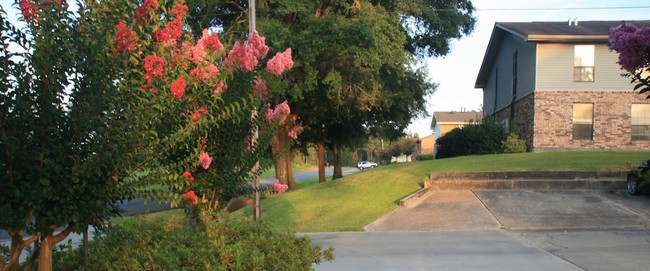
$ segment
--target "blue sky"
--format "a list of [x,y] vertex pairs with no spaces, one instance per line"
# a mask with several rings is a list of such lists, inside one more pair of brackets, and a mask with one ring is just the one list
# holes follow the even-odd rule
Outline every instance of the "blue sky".
[[[482,103],[482,90],[473,87],[495,22],[567,21],[577,17],[579,21],[596,20],[650,20],[650,1],[634,1],[620,0],[616,1],[584,0],[539,0],[535,1],[525,0],[472,0],[476,10],[477,24],[472,34],[459,40],[453,42],[451,53],[444,58],[429,59],[423,64],[428,69],[429,77],[432,81],[439,84],[438,89],[428,100],[428,110],[430,115],[435,111],[460,111],[462,107],[469,111],[481,109]],[[431,117],[417,119],[408,127],[407,132],[416,133],[421,137],[431,135],[430,125]],[[599,9],[606,7],[646,7],[630,9]]]

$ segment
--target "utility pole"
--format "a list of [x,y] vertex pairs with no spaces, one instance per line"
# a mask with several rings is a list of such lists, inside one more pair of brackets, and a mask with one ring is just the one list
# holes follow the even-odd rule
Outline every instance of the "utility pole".
[[[255,165],[253,169],[253,179],[252,183],[253,189],[253,204],[254,208],[253,213],[253,218],[255,222],[261,219],[260,203],[259,180],[259,159]],[[255,21],[255,0],[249,0],[249,31],[251,35],[256,30]],[[254,132],[253,137],[251,141],[251,145],[254,146],[259,136],[259,130],[257,126],[254,126]],[[255,107],[252,113],[252,119],[256,117],[257,112]]]

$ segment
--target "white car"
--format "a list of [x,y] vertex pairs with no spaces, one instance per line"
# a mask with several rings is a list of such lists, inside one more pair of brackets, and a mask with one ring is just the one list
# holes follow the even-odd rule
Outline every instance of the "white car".
[[361,170],[369,168],[374,168],[378,166],[378,164],[374,162],[366,161],[362,161],[358,163],[357,166],[358,169]]

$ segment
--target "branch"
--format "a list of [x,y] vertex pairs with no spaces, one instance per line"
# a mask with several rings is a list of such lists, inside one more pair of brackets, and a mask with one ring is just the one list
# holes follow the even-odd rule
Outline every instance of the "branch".
[[11,251],[11,259],[7,266],[2,268],[5,270],[12,270],[19,262],[20,256],[24,248],[29,245],[40,237],[40,232],[29,238],[25,240],[22,240],[22,233],[17,233],[14,231],[9,231],[9,233],[12,237],[12,242],[16,241],[17,243],[15,249]]

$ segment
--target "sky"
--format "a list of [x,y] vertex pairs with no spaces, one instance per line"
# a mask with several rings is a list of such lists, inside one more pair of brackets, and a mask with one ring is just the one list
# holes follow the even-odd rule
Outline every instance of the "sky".
[[[451,52],[445,57],[427,59],[420,64],[425,66],[430,80],[438,84],[437,91],[428,98],[427,108],[429,115],[436,111],[465,111],[480,110],[482,106],[482,90],[473,87],[488,44],[495,22],[567,21],[576,18],[580,21],[593,20],[650,20],[650,0],[620,0],[614,1],[590,0],[473,0],[472,2],[476,9],[475,16],[477,20],[473,33],[460,39],[452,42]],[[431,116],[414,119],[405,132],[425,137],[433,133],[430,128]],[[0,0],[0,5],[7,11],[9,19],[15,22],[18,11],[12,8],[13,0]]]
[[[567,21],[576,18],[580,21],[597,20],[650,20],[650,1],[637,1],[620,0],[616,1],[588,0],[533,0],[475,0],[471,2],[477,10],[475,14],[477,21],[473,34],[452,42],[451,52],[444,58],[431,58],[421,63],[428,71],[429,79],[439,85],[436,92],[428,98],[428,111],[430,115],[435,111],[477,111],[481,109],[483,96],[481,89],[475,89],[474,86],[495,22]],[[431,116],[424,118],[415,119],[407,129],[407,133],[418,134],[421,138],[432,134],[430,127]],[[622,7],[636,7],[634,8],[620,8]]]

